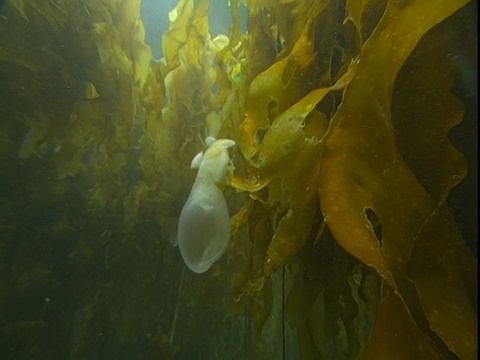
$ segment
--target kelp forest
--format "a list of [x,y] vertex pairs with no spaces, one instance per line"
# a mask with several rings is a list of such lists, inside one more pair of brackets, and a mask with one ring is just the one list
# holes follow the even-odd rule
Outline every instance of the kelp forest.
[[[229,32],[213,36],[209,29],[214,0],[179,0],[176,7],[168,9],[169,27],[157,40],[164,57],[156,60],[146,42],[140,0],[8,0],[0,2],[0,359],[327,359],[424,359],[477,359],[477,193],[477,1],[459,0],[229,0]],[[220,211],[230,232],[223,255],[200,275],[186,267],[176,242],[179,218],[198,173],[193,167],[197,154],[207,149],[212,139],[228,139],[226,181],[205,187],[225,201],[229,211]]]

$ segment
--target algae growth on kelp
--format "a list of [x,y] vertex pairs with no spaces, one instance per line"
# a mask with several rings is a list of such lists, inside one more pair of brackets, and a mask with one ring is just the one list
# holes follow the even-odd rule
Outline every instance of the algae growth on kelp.
[[[231,24],[229,33],[210,35],[209,11],[218,4],[212,0],[181,0],[169,14],[169,28],[151,45],[161,44],[164,58],[157,61],[145,41],[145,28],[140,12],[141,0],[6,0],[0,13],[1,223],[0,260],[0,358],[7,359],[473,359],[477,357],[477,192],[476,3],[463,0],[230,0]],[[196,175],[189,163],[204,146],[206,136],[233,139],[237,145],[231,152],[235,171],[224,191],[231,216],[231,239],[226,253],[203,275],[186,270],[178,250],[169,243]]]

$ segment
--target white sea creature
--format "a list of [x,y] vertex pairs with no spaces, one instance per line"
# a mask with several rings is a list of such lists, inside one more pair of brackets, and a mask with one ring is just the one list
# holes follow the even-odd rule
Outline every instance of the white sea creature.
[[196,273],[204,273],[223,255],[227,248],[230,238],[230,218],[228,208],[223,194],[219,187],[226,184],[230,161],[228,150],[236,144],[233,140],[208,137],[205,142],[209,147],[206,151],[196,155],[192,161],[191,168],[198,168],[197,176],[187,200],[181,212],[178,225],[178,245],[184,261],[188,268]]

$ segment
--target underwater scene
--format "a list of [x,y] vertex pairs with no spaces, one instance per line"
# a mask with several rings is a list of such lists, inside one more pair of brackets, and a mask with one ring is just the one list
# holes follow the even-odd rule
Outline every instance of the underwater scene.
[[0,8],[0,360],[112,359],[117,360],[178,359],[286,360],[478,359],[477,235],[478,202],[477,1],[448,0],[2,0]]

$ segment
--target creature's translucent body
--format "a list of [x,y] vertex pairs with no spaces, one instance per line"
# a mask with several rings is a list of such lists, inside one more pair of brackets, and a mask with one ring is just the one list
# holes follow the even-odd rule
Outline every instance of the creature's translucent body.
[[210,146],[204,154],[200,153],[193,159],[191,168],[199,168],[196,179],[189,196],[181,212],[178,228],[178,244],[185,263],[192,272],[201,273],[205,272],[224,254],[230,239],[230,218],[227,205],[223,194],[217,185],[225,184],[226,180],[229,161],[228,148],[235,146],[235,141],[224,139],[216,140],[207,137],[207,142]]

